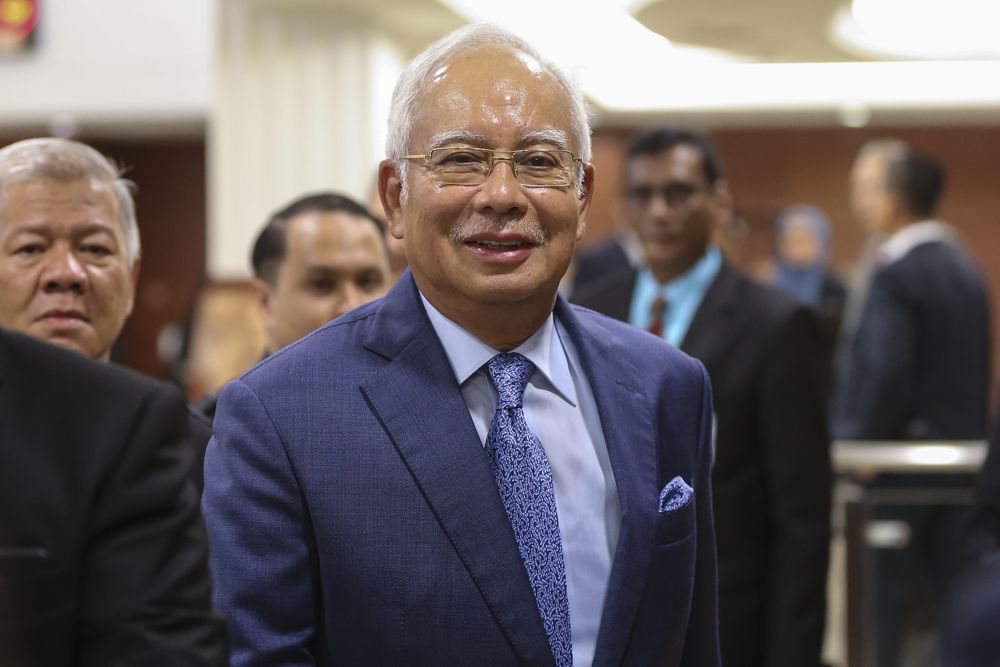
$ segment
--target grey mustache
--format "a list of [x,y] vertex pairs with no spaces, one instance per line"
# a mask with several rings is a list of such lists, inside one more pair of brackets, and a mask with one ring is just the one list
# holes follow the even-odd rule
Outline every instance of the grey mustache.
[[449,231],[449,240],[455,243],[463,243],[472,236],[484,233],[507,233],[520,235],[528,239],[533,243],[539,245],[544,244],[548,239],[548,234],[537,225],[523,220],[497,220],[477,219],[466,221],[455,226]]

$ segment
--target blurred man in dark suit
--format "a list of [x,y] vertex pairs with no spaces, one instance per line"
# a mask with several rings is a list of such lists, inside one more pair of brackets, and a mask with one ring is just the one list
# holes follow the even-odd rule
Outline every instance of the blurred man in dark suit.
[[[0,149],[0,301],[0,325],[73,350],[97,360],[109,361],[112,347],[132,311],[140,264],[140,240],[130,182],[122,178],[115,164],[92,148],[79,142],[54,137],[21,141]],[[211,424],[200,415],[190,410],[188,424],[199,462],[211,435]],[[197,488],[201,488],[201,463],[192,470]]]
[[833,422],[835,437],[846,439],[982,439],[986,431],[990,374],[990,325],[989,302],[985,280],[952,227],[933,219],[944,184],[944,169],[936,158],[906,149],[882,163],[881,179],[873,183],[870,224],[887,239],[878,247],[875,270],[851,347],[845,375],[841,378]]
[[222,620],[211,612],[206,540],[199,516],[197,494],[188,477],[193,455],[185,438],[185,405],[176,390],[110,364],[101,364],[26,336],[0,330],[0,663],[7,667],[52,667],[86,665],[222,666],[226,661]]
[[[845,371],[839,379],[833,419],[835,437],[850,440],[954,440],[983,439],[986,430],[991,361],[989,297],[984,277],[964,248],[955,229],[934,219],[945,181],[944,167],[933,157],[901,145],[868,164],[868,179],[854,179],[852,197],[870,231],[886,239],[876,248],[870,285],[846,359]],[[895,545],[875,551],[878,665],[914,664],[914,659],[933,660],[922,642],[922,638],[933,634],[942,598],[961,562],[960,545],[967,509],[953,504],[884,504],[873,509],[874,518],[899,525],[905,538]],[[881,475],[869,482],[873,488],[938,487],[969,490],[971,478]]]
[[885,171],[889,161],[897,159],[907,150],[906,144],[899,139],[882,139],[870,140],[860,148],[852,165],[849,178],[850,190],[850,207],[854,218],[861,226],[865,235],[864,242],[848,278],[847,286],[848,290],[836,344],[833,369],[835,378],[842,377],[845,373],[850,350],[870,285],[878,248],[885,240],[879,221],[883,210]]
[[754,283],[727,262],[713,240],[713,231],[732,214],[732,202],[716,151],[707,137],[687,130],[662,129],[637,136],[627,149],[624,182],[628,216],[644,247],[646,266],[608,278],[574,297],[577,302],[659,335],[704,363],[712,381],[717,421],[717,441],[713,485],[719,558],[720,632],[723,664],[735,666],[814,666],[819,663],[825,616],[825,594],[830,524],[831,473],[826,427],[823,350],[819,326],[812,311],[779,290]]

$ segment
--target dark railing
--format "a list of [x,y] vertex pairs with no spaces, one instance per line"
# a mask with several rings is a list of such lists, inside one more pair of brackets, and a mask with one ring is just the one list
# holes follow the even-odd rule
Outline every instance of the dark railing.
[[984,441],[923,441],[919,442],[871,441],[837,441],[833,443],[832,460],[835,473],[845,473],[875,471],[880,472],[935,472],[977,472],[981,466],[986,454],[987,447]]

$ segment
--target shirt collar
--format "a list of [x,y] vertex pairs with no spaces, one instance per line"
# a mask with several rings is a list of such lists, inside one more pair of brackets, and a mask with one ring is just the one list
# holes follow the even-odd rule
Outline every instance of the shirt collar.
[[[541,327],[523,343],[512,351],[522,355],[531,361],[549,386],[571,405],[576,406],[578,401],[571,372],[569,359],[556,328],[554,315],[550,313]],[[444,349],[459,385],[463,384],[499,352],[441,313],[421,293],[420,297],[433,327]]]
[[936,220],[927,220],[906,225],[894,233],[879,248],[878,255],[884,263],[891,263],[901,259],[917,246],[931,242],[955,242],[956,234],[950,226]]
[[715,245],[711,245],[700,259],[687,271],[665,284],[661,284],[657,281],[648,267],[641,270],[639,276],[640,281],[653,288],[654,294],[661,293],[669,303],[677,295],[690,292],[706,290],[715,278],[722,264],[722,256],[720,250]]

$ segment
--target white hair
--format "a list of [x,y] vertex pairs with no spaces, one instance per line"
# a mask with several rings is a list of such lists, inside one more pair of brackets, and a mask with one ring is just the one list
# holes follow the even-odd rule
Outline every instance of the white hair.
[[123,178],[121,171],[112,160],[86,144],[67,139],[50,137],[29,139],[17,142],[0,149],[0,192],[15,183],[47,179],[66,181],[91,178],[106,182],[110,185],[121,216],[125,242],[126,258],[131,268],[140,257],[140,239],[132,193],[135,186],[131,181]]
[[[431,45],[407,64],[394,89],[389,116],[386,149],[387,157],[397,162],[403,193],[405,198],[407,161],[400,159],[409,152],[409,144],[414,127],[414,114],[417,101],[437,70],[446,62],[467,51],[486,45],[506,46],[523,53],[542,63],[566,95],[572,140],[577,154],[585,163],[591,160],[591,130],[583,95],[572,79],[556,66],[546,62],[528,42],[510,32],[492,24],[473,24],[454,31]],[[583,169],[578,171],[578,187],[582,188]]]

